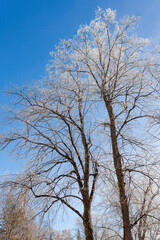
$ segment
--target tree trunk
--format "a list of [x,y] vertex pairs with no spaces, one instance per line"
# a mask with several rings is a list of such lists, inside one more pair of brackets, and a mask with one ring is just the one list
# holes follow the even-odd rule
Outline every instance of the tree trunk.
[[87,208],[84,210],[84,216],[83,214],[84,218],[83,223],[84,227],[86,240],[94,240],[93,231],[91,220],[91,217],[89,207],[85,207]]
[[92,201],[89,196],[89,178],[86,176],[90,176],[88,174],[88,172],[85,177],[84,177],[86,181],[84,183],[83,201],[84,206],[83,219],[83,223],[85,234],[85,236],[86,240],[94,240],[93,231],[92,223],[91,218],[91,203]]
[[110,124],[111,140],[112,145],[113,157],[114,165],[118,182],[119,195],[120,201],[121,209],[123,224],[123,230],[124,228],[123,235],[124,233],[123,239],[126,240],[133,240],[131,229],[130,219],[129,214],[129,208],[125,191],[125,187],[124,176],[122,166],[122,158],[119,152],[118,144],[117,139],[116,128],[115,123],[115,119],[112,106],[110,101],[107,100],[104,95],[104,99],[106,107],[107,108],[110,120]]

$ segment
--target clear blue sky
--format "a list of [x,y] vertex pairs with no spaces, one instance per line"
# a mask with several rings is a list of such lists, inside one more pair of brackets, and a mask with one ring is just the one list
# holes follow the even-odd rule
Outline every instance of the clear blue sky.
[[[88,23],[94,18],[95,10],[98,5],[103,8],[107,8],[116,9],[118,17],[125,15],[134,15],[142,17],[139,25],[138,32],[140,36],[156,39],[160,37],[160,0],[0,0],[0,92],[0,105],[2,106],[8,102],[6,97],[2,91],[11,84],[20,84],[26,81],[35,81],[42,77],[45,73],[45,67],[50,58],[49,53],[50,50],[54,50],[55,45],[57,45],[60,39],[66,38],[70,38],[75,34],[80,24]],[[3,174],[7,171],[14,172],[19,168],[7,151],[0,153],[0,174]]]

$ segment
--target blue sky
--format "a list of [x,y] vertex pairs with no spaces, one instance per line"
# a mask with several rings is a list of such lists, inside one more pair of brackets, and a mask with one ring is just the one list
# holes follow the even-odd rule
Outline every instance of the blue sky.
[[[94,18],[95,10],[98,5],[105,8],[117,9],[117,16],[130,15],[134,14],[142,17],[138,31],[141,36],[156,38],[160,35],[159,27],[160,23],[160,0],[99,0],[0,0],[0,80],[0,89],[2,90],[11,83],[21,83],[27,81],[39,79],[41,76],[45,74],[45,66],[50,58],[49,51],[53,49],[60,39],[72,37],[76,32],[80,24],[90,23],[88,22]],[[1,93],[0,99],[0,103],[4,104],[7,98]]]
[[[139,35],[157,40],[160,36],[160,0],[0,0],[0,92],[0,105],[3,106],[8,103],[8,97],[3,92],[6,88],[11,86],[11,84],[23,84],[23,82],[36,81],[45,75],[45,71],[46,65],[51,57],[49,55],[49,51],[54,49],[55,45],[58,45],[59,39],[70,38],[77,32],[78,27],[82,24],[88,23],[94,18],[95,10],[98,7],[116,9],[118,17],[125,15],[132,15],[141,16],[141,21],[137,30]],[[15,158],[8,154],[8,150],[0,153],[0,174],[4,174],[7,170],[12,173],[19,169],[21,164],[15,163],[14,159]],[[2,115],[2,110],[0,110],[0,115]]]

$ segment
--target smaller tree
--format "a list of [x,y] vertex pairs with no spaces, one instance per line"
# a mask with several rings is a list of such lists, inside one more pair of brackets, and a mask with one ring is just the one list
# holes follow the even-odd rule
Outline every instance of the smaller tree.
[[31,240],[40,239],[38,235],[37,236],[38,229],[35,223],[32,219],[32,215],[30,206],[27,206],[26,197],[27,196],[16,199],[16,195],[11,190],[5,189],[5,192],[4,189],[1,193],[1,198],[2,200],[1,204],[0,221],[0,239],[3,240],[22,240],[20,239],[27,240]]
[[81,240],[81,236],[79,228],[77,231],[77,240]]
[[63,229],[62,231],[58,230],[52,229],[49,228],[47,232],[48,232],[48,236],[44,239],[51,240],[73,240],[72,235],[69,229]]

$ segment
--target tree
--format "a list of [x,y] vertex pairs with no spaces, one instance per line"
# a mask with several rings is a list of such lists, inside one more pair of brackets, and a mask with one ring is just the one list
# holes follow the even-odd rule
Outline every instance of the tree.
[[71,230],[66,229],[62,229],[62,231],[53,229],[48,229],[49,231],[49,236],[45,238],[48,240],[73,240],[72,235],[70,231]]
[[32,217],[31,209],[27,207],[27,205],[25,202],[24,196],[17,200],[14,192],[8,189],[5,189],[1,195],[1,200],[2,200],[1,204],[0,219],[0,227],[1,231],[0,235],[0,239],[5,240],[18,240],[22,239],[26,240],[39,239],[38,236],[38,228],[32,219],[33,215]]
[[[17,141],[16,149],[23,149],[23,154],[25,154],[25,158],[30,158],[30,162],[24,175],[20,177],[18,182],[10,181],[10,184],[15,184],[20,188],[30,190],[37,199],[43,199],[45,205],[42,211],[46,212],[56,203],[64,205],[74,211],[79,217],[83,219],[84,226],[87,239],[93,239],[93,233],[91,221],[91,205],[93,198],[98,172],[97,165],[98,157],[91,149],[95,148],[92,144],[91,138],[92,130],[89,123],[86,118],[88,109],[92,104],[87,102],[88,97],[83,92],[83,88],[79,83],[78,75],[73,89],[68,89],[62,84],[57,88],[56,82],[51,84],[49,81],[44,89],[43,83],[30,89],[29,85],[24,89],[17,89],[12,93],[20,97],[16,116],[14,109],[12,112],[16,121],[20,122],[24,127],[13,133],[8,137],[1,138],[3,146],[13,141]],[[83,206],[83,211],[81,214],[81,203]],[[25,104],[25,109],[19,106]],[[70,201],[74,200],[74,203]]]
[[48,66],[48,77],[37,84],[16,88],[10,92],[18,98],[14,108],[10,112],[9,122],[16,125],[1,136],[1,145],[3,149],[11,143],[15,144],[15,149],[21,152],[30,164],[24,175],[20,177],[18,182],[9,182],[20,187],[29,189],[36,198],[44,200],[42,208],[44,213],[55,204],[64,205],[74,211],[83,221],[86,239],[90,240],[94,239],[91,212],[91,208],[99,174],[106,171],[106,177],[105,181],[113,190],[113,185],[118,194],[117,203],[120,210],[119,220],[122,224],[119,235],[125,240],[132,240],[134,229],[147,216],[142,212],[137,218],[135,211],[137,205],[142,203],[143,195],[140,195],[139,203],[134,203],[139,179],[150,179],[153,183],[157,184],[155,172],[156,164],[155,152],[150,141],[154,134],[150,129],[154,111],[158,107],[157,92],[157,82],[153,70],[157,63],[152,54],[147,47],[150,42],[146,39],[138,38],[133,32],[138,18],[132,17],[126,17],[116,21],[116,12],[109,9],[105,11],[98,7],[95,18],[89,25],[81,26],[76,35],[73,39],[61,41],[55,52],[51,52],[53,59]]
[[[56,69],[64,80],[64,74],[71,74],[76,73],[80,75],[82,84],[89,84],[91,97],[92,101],[98,101],[106,115],[102,114],[105,120],[100,122],[104,127],[104,134],[106,131],[106,138],[110,143],[112,150],[112,161],[117,183],[122,220],[123,219],[124,239],[133,239],[132,234],[132,226],[135,224],[131,222],[129,204],[129,197],[127,194],[127,188],[130,178],[135,181],[133,176],[135,171],[145,175],[145,171],[141,170],[145,160],[145,140],[149,125],[149,119],[153,118],[149,107],[152,103],[154,109],[154,99],[157,99],[155,90],[157,82],[150,73],[150,68],[154,63],[152,59],[147,56],[147,51],[146,46],[149,40],[139,39],[130,33],[134,26],[137,20],[136,18],[124,18],[118,23],[115,19],[115,12],[108,9],[105,13],[99,8],[95,20],[91,22],[89,26],[82,26],[78,32],[78,36],[71,40],[63,42],[60,46],[50,67],[50,69]],[[140,134],[137,133],[137,127],[141,127]],[[148,164],[152,164],[148,160]]]
[[77,240],[81,240],[81,236],[79,228],[77,231]]

